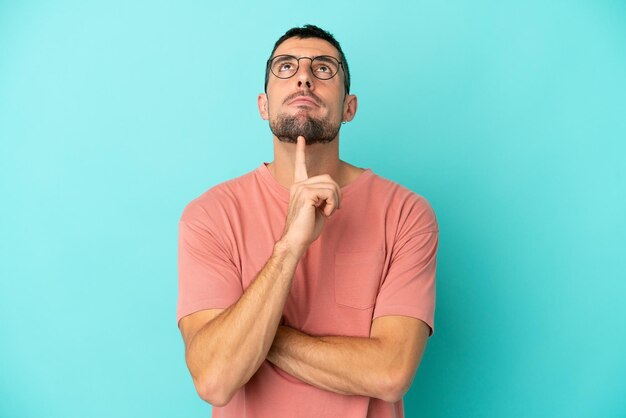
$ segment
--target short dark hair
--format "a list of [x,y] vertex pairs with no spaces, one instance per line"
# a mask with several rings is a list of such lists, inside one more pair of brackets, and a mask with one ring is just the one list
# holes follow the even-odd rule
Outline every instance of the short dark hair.
[[[270,55],[270,59],[271,59],[279,45],[283,43],[286,40],[293,37],[304,39],[311,38],[318,38],[328,42],[339,51],[339,58],[342,63],[345,75],[344,79],[346,94],[349,94],[350,88],[350,75],[347,61],[339,43],[332,34],[314,25],[307,24],[302,27],[295,27],[290,29],[277,40]],[[269,78],[269,60],[268,60],[265,71],[265,92],[267,92],[267,86]]]

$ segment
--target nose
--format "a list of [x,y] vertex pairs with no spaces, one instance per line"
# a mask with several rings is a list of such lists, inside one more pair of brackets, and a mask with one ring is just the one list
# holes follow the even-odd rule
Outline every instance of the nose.
[[298,80],[298,87],[299,87],[303,88],[304,84],[310,90],[312,89],[312,85],[311,81],[307,80],[307,81]]
[[306,57],[302,57],[300,61],[298,71],[296,75],[297,84],[299,88],[306,88],[310,90],[314,90],[314,83],[313,76],[311,72],[311,59],[307,59]]

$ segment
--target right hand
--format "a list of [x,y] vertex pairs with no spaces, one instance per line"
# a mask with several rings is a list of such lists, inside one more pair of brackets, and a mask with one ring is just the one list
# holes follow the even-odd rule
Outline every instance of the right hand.
[[297,138],[294,173],[294,183],[290,189],[290,199],[285,227],[281,241],[287,244],[288,248],[300,257],[314,240],[320,235],[326,218],[330,217],[340,207],[341,189],[337,183],[327,174],[308,178],[305,159],[305,149],[306,145],[304,137],[300,136]]

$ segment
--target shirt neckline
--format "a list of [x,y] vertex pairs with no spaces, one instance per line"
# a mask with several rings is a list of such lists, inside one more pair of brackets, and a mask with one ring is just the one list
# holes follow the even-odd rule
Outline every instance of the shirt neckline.
[[[289,188],[283,186],[274,178],[267,167],[268,162],[262,162],[257,171],[260,175],[261,179],[272,189],[273,189],[282,200],[287,203],[289,202],[290,192]],[[362,183],[372,176],[374,172],[369,168],[365,168],[363,172],[353,181],[348,185],[341,187],[343,198],[349,195]]]

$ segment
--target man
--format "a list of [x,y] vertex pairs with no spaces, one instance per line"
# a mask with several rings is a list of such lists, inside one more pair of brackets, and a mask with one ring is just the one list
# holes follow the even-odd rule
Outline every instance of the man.
[[358,99],[350,93],[349,69],[339,43],[327,32],[313,25],[291,29],[278,40],[267,64],[265,93],[258,96],[258,109],[273,131],[274,160],[249,173],[213,187],[186,206],[180,221],[178,322],[185,344],[186,362],[199,395],[214,406],[213,417],[403,417],[402,397],[410,386],[427,341],[434,329],[435,273],[438,228],[434,214],[426,199],[366,169],[359,168],[338,159],[339,126],[355,117]]

